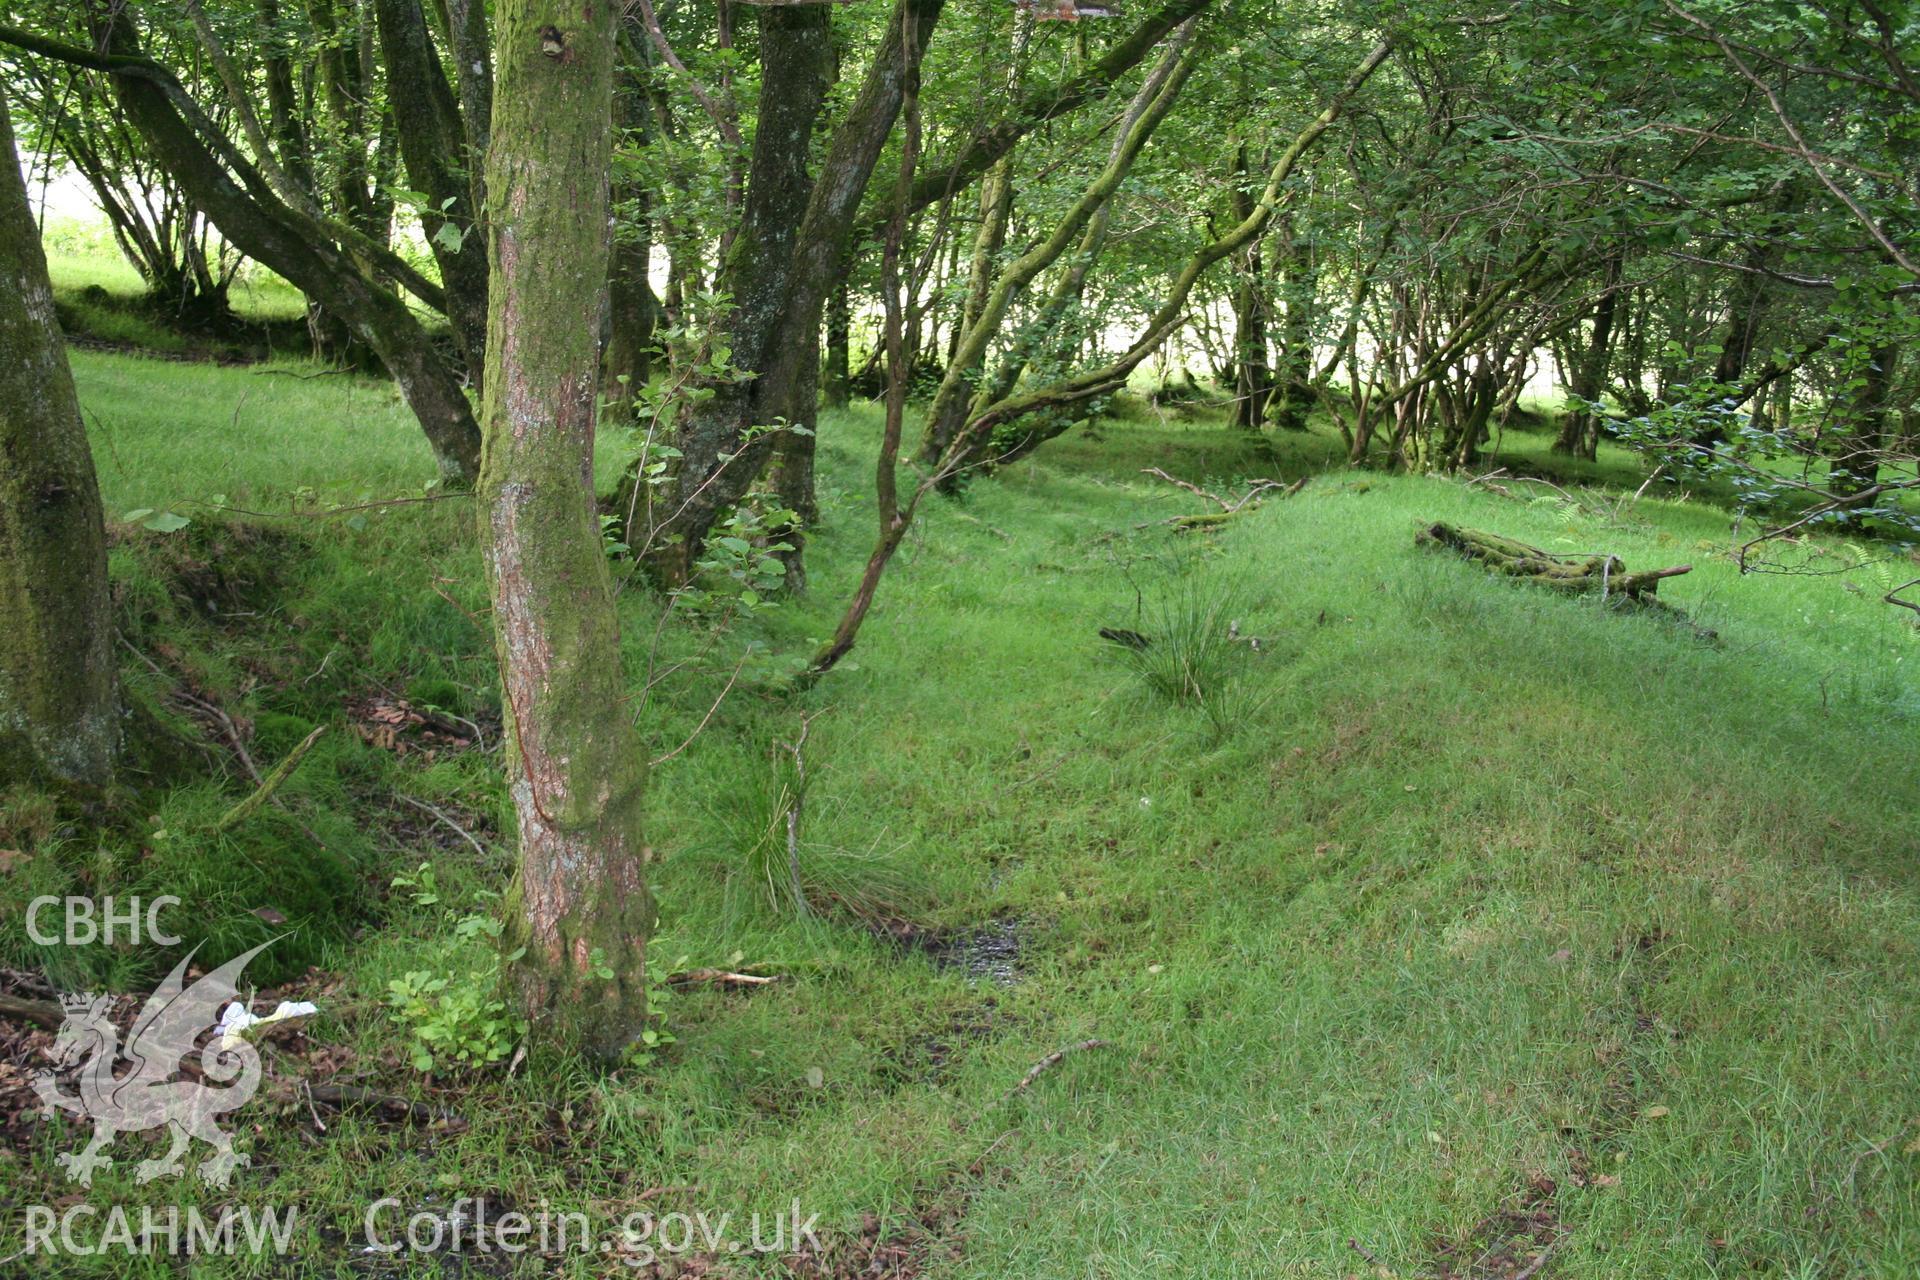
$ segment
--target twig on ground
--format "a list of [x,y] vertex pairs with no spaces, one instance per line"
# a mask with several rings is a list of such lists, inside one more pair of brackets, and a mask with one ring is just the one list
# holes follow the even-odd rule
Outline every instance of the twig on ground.
[[214,721],[234,751],[241,764],[257,786],[263,785],[264,780],[247,749],[235,723],[221,708],[188,692],[180,686],[177,678],[168,673],[121,634],[119,638],[124,647],[156,675],[174,685],[173,695]]
[[762,986],[780,982],[782,975],[757,975],[711,968],[699,968],[670,974],[665,981],[671,986],[680,987],[699,985],[711,985],[741,987]]
[[[1233,514],[1262,494],[1268,491],[1288,487],[1277,481],[1261,481],[1253,486],[1237,500],[1227,506],[1225,514]],[[1296,484],[1295,492],[1298,485],[1304,485],[1305,477]]]
[[318,1114],[313,1097],[310,1082],[302,1080],[302,1088],[312,1121],[317,1130],[323,1133],[327,1131],[327,1126]]
[[466,829],[456,822],[440,808],[406,795],[396,793],[398,799],[407,804],[426,813],[455,832],[467,841],[483,859],[488,856],[486,848]]
[[1229,503],[1218,496],[1189,482],[1173,477],[1159,467],[1142,469],[1142,474],[1152,475],[1177,487],[1213,502],[1225,512],[1231,510]]
[[1167,524],[1182,532],[1216,527],[1226,522],[1244,510],[1257,507],[1264,495],[1279,489],[1283,499],[1297,495],[1312,478],[1306,475],[1288,485],[1272,480],[1257,482],[1236,500],[1230,502],[1216,495],[1168,475],[1156,467],[1142,473],[1155,475],[1181,488],[1206,498],[1223,508],[1218,512],[1205,512],[1197,514],[1184,514],[1134,525],[1136,531]]
[[1009,1098],[1026,1090],[1045,1073],[1071,1054],[1110,1046],[1111,1042],[1097,1038],[1092,1038],[1063,1047],[1050,1053],[1038,1061],[1005,1096]]
[[1522,1270],[1514,1274],[1512,1280],[1529,1280],[1539,1272],[1571,1232],[1570,1229],[1557,1237],[1529,1264]]

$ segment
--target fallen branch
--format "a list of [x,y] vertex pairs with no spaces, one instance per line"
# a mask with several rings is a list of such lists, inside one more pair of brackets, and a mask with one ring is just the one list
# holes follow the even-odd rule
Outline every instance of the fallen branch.
[[666,980],[668,985],[678,988],[699,985],[713,985],[735,987],[754,987],[772,984],[781,980],[781,975],[756,975],[710,968],[699,968],[670,974]]
[[1604,599],[1616,594],[1644,604],[1655,594],[1659,581],[1691,572],[1691,564],[1629,573],[1622,559],[1610,554],[1581,557],[1561,556],[1497,534],[1436,522],[1418,533],[1416,542],[1443,547],[1485,565],[1490,571],[1574,593],[1598,590]]
[[487,850],[477,838],[438,807],[403,794],[396,793],[396,798],[413,807],[428,814],[436,820],[449,828],[468,842],[484,861],[488,856]]
[[1281,499],[1293,497],[1305,487],[1311,477],[1304,476],[1290,484],[1269,480],[1257,482],[1237,499],[1231,501],[1171,476],[1158,468],[1147,468],[1142,473],[1153,475],[1182,489],[1212,501],[1220,507],[1221,511],[1179,515],[1161,520],[1144,522],[1133,527],[1138,530],[1160,525],[1170,526],[1177,533],[1219,528],[1241,513],[1257,509],[1264,500],[1264,495],[1279,489]]
[[0,1017],[33,1023],[47,1029],[58,1030],[65,1018],[61,1007],[54,1003],[31,1000],[0,994]]
[[324,724],[315,728],[259,785],[250,795],[228,810],[214,826],[215,834],[224,833],[243,822],[271,798],[297,767],[305,755],[327,728]]
[[1900,593],[1920,584],[1920,577],[1902,584],[1892,589],[1883,596],[1884,602],[1920,614],[1920,604],[1901,598]]
[[1170,475],[1159,467],[1142,469],[1142,474],[1151,475],[1186,491],[1206,499],[1221,507],[1224,512],[1233,509],[1228,502],[1220,497],[1189,482],[1184,481]]
[[1110,1046],[1110,1041],[1094,1038],[1063,1047],[1048,1054],[1033,1065],[1022,1079],[1005,1096],[1010,1098],[1024,1091],[1049,1070],[1071,1054]]

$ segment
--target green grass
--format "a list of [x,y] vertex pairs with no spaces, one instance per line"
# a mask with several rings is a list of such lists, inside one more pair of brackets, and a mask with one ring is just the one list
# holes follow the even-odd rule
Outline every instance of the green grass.
[[[351,1231],[380,1195],[414,1206],[482,1192],[528,1206],[818,1212],[831,1251],[858,1255],[865,1213],[945,1277],[1430,1275],[1468,1269],[1521,1198],[1568,1231],[1542,1276],[1909,1276],[1920,1264],[1920,1107],[1911,1066],[1920,1037],[1916,631],[1878,601],[1885,564],[1797,578],[1737,574],[1728,512],[1700,501],[1511,499],[1442,479],[1331,471],[1212,535],[1179,536],[1151,524],[1199,505],[1142,467],[1225,489],[1250,476],[1318,471],[1339,448],[1324,424],[1269,463],[1221,425],[1134,414],[1070,433],[955,503],[930,505],[888,576],[853,659],[800,700],[780,694],[754,653],[803,654],[828,630],[868,551],[874,411],[829,415],[821,430],[822,525],[809,544],[813,596],[717,633],[674,620],[654,648],[658,603],[636,589],[623,598],[630,674],[665,673],[641,712],[656,756],[690,736],[739,662],[746,671],[703,733],[655,772],[649,809],[665,964],[765,966],[790,980],[749,994],[696,988],[667,1007],[676,1042],[651,1065],[603,1077],[542,1059],[433,1089],[467,1124],[449,1135],[332,1114],[317,1134],[296,1094],[257,1104],[243,1202],[293,1204]],[[354,737],[342,708],[385,686],[484,720],[493,678],[477,558],[461,503],[381,508],[364,521],[276,521],[290,540],[248,590],[207,588],[212,516],[177,535],[121,529],[114,566],[130,637],[254,724],[273,760],[307,722],[332,722],[333,755],[305,764],[287,796],[296,817],[354,822],[359,936],[313,924],[322,960],[342,977],[312,1035],[347,1047],[365,1084],[420,1095],[379,999],[390,978],[469,962],[443,916],[379,892],[391,873],[431,859],[454,911],[483,910],[509,864],[497,755],[394,756]],[[417,491],[431,464],[402,410],[372,385],[86,355],[76,363],[110,510],[226,496],[263,509]],[[976,985],[840,916],[739,909],[723,861],[766,808],[770,761],[808,714],[806,839],[822,848],[881,852],[917,879],[905,924],[925,933],[1017,921],[1019,982]],[[1693,562],[1662,594],[1720,635],[1530,591],[1413,545],[1433,519],[1487,527],[1553,549],[1615,551],[1632,566]],[[1096,631],[1157,625],[1143,598],[1206,600],[1231,587],[1242,632],[1264,640],[1232,673],[1245,694],[1224,730],[1204,705],[1153,695]],[[63,1194],[50,1155],[76,1143],[70,1127],[8,1168],[0,1258],[17,1249],[18,1205]],[[130,837],[66,825],[58,866],[117,861]],[[194,818],[247,789],[233,778],[159,790]],[[344,1272],[353,1247],[310,1237],[296,1274]],[[462,818],[485,855],[392,799],[398,790]],[[93,1199],[154,1203],[173,1185],[135,1189],[124,1161]],[[1107,1040],[1009,1093],[1043,1054],[1094,1036]],[[260,833],[256,855],[302,856],[294,833]],[[205,1274],[289,1272],[257,1261],[203,1266]],[[16,798],[11,831],[55,821]],[[93,1275],[173,1274],[113,1258]],[[559,1274],[605,1274],[605,1259],[572,1259]]]
[[[145,283],[113,243],[105,224],[56,219],[47,227],[43,240],[56,297],[65,304],[89,287],[96,287],[123,303],[139,300],[146,292]],[[301,320],[306,312],[305,297],[273,272],[249,261],[230,285],[230,302],[237,316],[257,321]]]

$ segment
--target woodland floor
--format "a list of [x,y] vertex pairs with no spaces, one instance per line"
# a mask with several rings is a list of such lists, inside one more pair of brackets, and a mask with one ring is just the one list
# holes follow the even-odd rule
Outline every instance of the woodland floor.
[[[509,865],[492,661],[469,508],[453,500],[289,516],[412,494],[431,469],[421,438],[388,388],[295,365],[224,367],[80,351],[74,361],[110,515],[127,680],[142,705],[203,745],[139,757],[136,807],[95,829],[18,792],[0,805],[0,963],[138,990],[155,975],[130,951],[87,962],[31,950],[17,924],[34,893],[169,888],[199,905],[193,928],[223,947],[294,927],[269,980],[321,1003],[322,1016],[269,1054],[270,1087],[239,1119],[254,1160],[230,1196],[135,1183],[124,1157],[95,1189],[120,1204],[299,1205],[303,1235],[291,1257],[195,1261],[196,1275],[698,1275],[1631,1277],[1912,1276],[1920,1265],[1920,675],[1920,635],[1878,597],[1910,571],[1835,541],[1796,552],[1817,575],[1738,575],[1728,511],[1638,479],[1622,456],[1505,495],[1443,479],[1332,470],[1215,533],[1180,536],[1153,522],[1203,506],[1142,468],[1223,489],[1321,471],[1339,444],[1323,422],[1264,462],[1216,419],[1162,419],[1138,402],[927,513],[887,579],[854,659],[803,698],[778,692],[781,666],[827,632],[868,548],[873,409],[827,415],[811,596],[721,628],[679,619],[656,633],[657,601],[627,592],[625,649],[657,756],[683,743],[734,679],[707,728],[654,773],[650,819],[662,920],[655,963],[784,974],[752,992],[693,988],[667,1006],[674,1042],[651,1064],[605,1077],[544,1062],[430,1079],[411,1070],[382,996],[394,977],[479,962],[451,924],[503,885]],[[367,1205],[385,1196],[436,1213],[460,1196],[618,1217],[634,1209],[817,1214],[825,1251],[781,1259],[693,1253],[635,1270],[631,1251],[530,1259],[367,1256],[356,1237]],[[1693,562],[1662,594],[1718,634],[1534,591],[1413,545],[1435,519],[1488,528],[1555,550],[1619,552],[1634,567]],[[1097,630],[1169,628],[1192,599],[1223,602],[1260,652],[1237,650],[1221,696],[1199,708],[1154,697]],[[19,1249],[21,1206],[68,1196],[52,1156],[78,1144],[74,1126],[31,1122],[22,1078],[46,1040],[0,1022],[0,1259]],[[776,743],[792,741],[808,715],[805,839],[821,914],[777,917],[737,872],[779,803]],[[330,727],[271,809],[226,837],[200,835],[249,787],[230,747],[180,691],[226,710],[264,768],[321,723]],[[126,1258],[11,1261],[32,1275],[180,1275],[176,1263]],[[310,1102],[330,1082],[424,1103],[418,1116]],[[440,901],[422,906],[387,884],[429,860]],[[1547,463],[1546,436],[1508,436],[1508,469]],[[119,518],[143,508],[192,520],[165,534]],[[1096,1037],[1108,1045],[1070,1054],[1015,1091],[1045,1054]]]

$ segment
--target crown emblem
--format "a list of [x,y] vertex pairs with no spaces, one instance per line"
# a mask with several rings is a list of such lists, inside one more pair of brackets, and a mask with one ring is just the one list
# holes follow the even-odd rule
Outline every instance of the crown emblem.
[[60,1002],[64,1010],[70,1013],[84,1013],[91,1009],[97,997],[91,992],[78,992],[76,993],[63,993],[60,998]]

